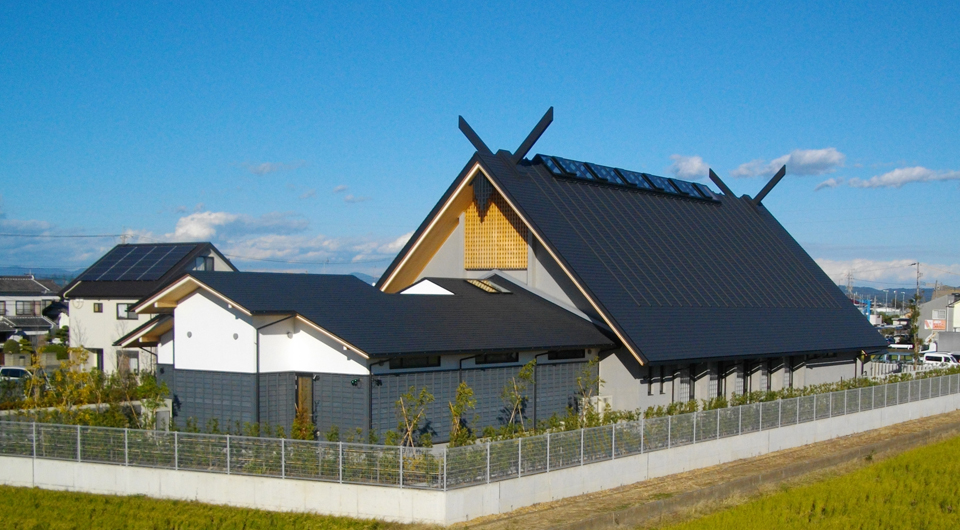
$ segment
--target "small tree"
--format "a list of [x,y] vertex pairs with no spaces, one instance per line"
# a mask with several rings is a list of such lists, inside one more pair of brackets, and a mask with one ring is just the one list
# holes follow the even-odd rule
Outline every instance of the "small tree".
[[595,407],[592,402],[598,389],[604,382],[600,377],[598,366],[600,361],[599,357],[595,357],[587,363],[586,363],[576,378],[580,408],[578,419],[580,427],[588,427],[597,426],[602,423],[603,416],[606,411],[599,409],[599,402]]
[[20,347],[19,342],[13,339],[9,339],[3,343],[3,354],[20,354]]
[[528,386],[534,381],[534,377],[536,364],[536,359],[534,358],[520,369],[518,373],[507,382],[502,391],[501,396],[506,404],[509,411],[509,416],[507,420],[507,426],[512,426],[519,422],[521,432],[525,432],[525,423],[523,414],[527,401],[526,391]]
[[474,391],[465,382],[461,382],[458,386],[455,394],[454,401],[448,403],[451,414],[451,428],[449,446],[454,447],[469,445],[475,441],[476,436],[468,426],[466,416],[470,410],[476,409],[476,400],[474,396]]
[[295,409],[296,412],[291,431],[291,438],[301,440],[311,440],[315,439],[316,426],[311,419],[308,408],[297,405]]
[[395,405],[398,422],[399,445],[412,447],[428,441],[429,437],[425,441],[420,433],[420,424],[425,417],[426,407],[435,400],[434,396],[423,386],[418,393],[413,385],[407,392],[399,397]]

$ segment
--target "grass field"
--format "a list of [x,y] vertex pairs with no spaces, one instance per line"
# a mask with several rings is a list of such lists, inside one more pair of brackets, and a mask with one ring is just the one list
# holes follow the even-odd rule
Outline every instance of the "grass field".
[[101,530],[124,529],[148,530],[187,529],[253,529],[362,530],[386,530],[416,528],[427,528],[344,518],[275,512],[207,505],[193,502],[158,500],[142,497],[123,497],[0,486],[0,528],[5,530],[18,529],[54,530],[81,529]]
[[765,529],[774,528],[778,530],[812,528],[847,529],[902,529],[960,528],[960,437],[909,451],[885,461],[867,466],[851,473],[813,484],[785,489],[750,502],[667,528],[674,530],[735,529]]

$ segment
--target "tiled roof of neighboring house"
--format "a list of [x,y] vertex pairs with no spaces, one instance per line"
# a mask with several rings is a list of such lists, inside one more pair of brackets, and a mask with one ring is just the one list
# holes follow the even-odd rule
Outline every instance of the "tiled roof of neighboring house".
[[7,316],[0,319],[0,320],[5,322],[14,329],[35,331],[42,330],[49,330],[53,325],[52,321],[45,317],[39,316]]
[[522,351],[612,346],[613,342],[592,323],[517,287],[505,278],[494,277],[490,279],[510,294],[489,292],[464,280],[429,279],[454,295],[387,294],[353,276],[303,274],[194,272],[189,275],[253,313],[270,314],[296,313],[372,356],[427,353]]
[[0,276],[0,295],[27,296],[57,295],[60,288],[53,280],[43,279],[38,279],[31,275],[18,275],[14,276]]
[[117,245],[64,288],[60,293],[66,298],[115,298],[138,299],[165,285],[169,280],[179,277],[188,265],[194,262],[195,258],[211,250],[215,253],[233,268],[229,260],[224,256],[209,242],[193,243],[131,244]]
[[[654,176],[639,177],[645,187],[607,184],[584,169],[585,175],[556,174],[557,158],[541,156],[515,164],[507,151],[489,155],[477,153],[378,282],[380,286],[407,254],[476,163],[480,164],[507,200],[600,310],[605,319],[644,361],[655,363],[883,348],[884,340],[813,260],[765,208],[748,197],[721,195],[677,181],[676,188]],[[658,183],[670,186],[669,193],[653,189]]]
[[9,322],[4,318],[0,317],[0,332],[6,333],[7,332],[12,332],[16,330],[16,327],[10,322]]

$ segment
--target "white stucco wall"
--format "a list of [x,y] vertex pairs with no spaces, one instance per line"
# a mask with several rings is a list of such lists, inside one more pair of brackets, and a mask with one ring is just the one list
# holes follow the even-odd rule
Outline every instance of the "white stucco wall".
[[172,330],[160,336],[160,343],[157,347],[157,364],[174,364],[174,331]]
[[235,308],[228,308],[226,302],[198,291],[180,301],[174,313],[174,342],[176,350],[176,369],[218,371],[240,373],[256,373],[256,334],[251,318]]
[[[296,320],[292,319],[261,329],[261,364],[260,369],[261,373],[280,372],[330,373],[340,374],[363,375],[368,373],[366,360],[355,352],[344,350],[342,345],[310,326]],[[266,323],[283,317],[275,317]]]
[[[83,299],[79,298],[69,300],[70,308],[70,346],[75,347],[84,347],[90,349],[102,349],[104,360],[103,370],[109,374],[117,369],[117,354],[122,348],[114,347],[113,343],[121,337],[149,320],[153,315],[140,314],[136,320],[122,320],[117,318],[117,303],[135,304],[138,299]],[[94,303],[103,303],[103,313],[94,313]],[[86,368],[91,368],[95,366],[95,361],[92,357],[88,362]]]

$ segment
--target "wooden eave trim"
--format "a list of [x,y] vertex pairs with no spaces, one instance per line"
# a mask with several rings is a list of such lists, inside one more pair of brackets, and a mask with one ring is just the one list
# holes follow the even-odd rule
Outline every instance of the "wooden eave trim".
[[232,308],[236,308],[247,316],[252,316],[252,313],[244,307],[193,277],[188,275],[151,297],[138,304],[134,309],[139,315],[145,308],[156,307],[161,307],[166,308],[175,307],[179,300],[174,301],[172,307],[169,302],[162,305],[158,305],[163,298],[188,283],[194,283],[196,288],[190,291],[190,294],[198,289],[202,289],[217,297],[226,303]]
[[627,340],[618,325],[614,325],[611,317],[600,306],[589,291],[582,286],[575,275],[571,273],[564,262],[560,259],[558,254],[539,232],[520,209],[516,205],[491,175],[478,164],[480,169],[498,192],[523,221],[532,233],[574,284],[580,292],[589,302],[640,365],[646,365],[645,360],[635,351],[631,342]]
[[396,279],[400,272],[404,267],[417,252],[430,233],[437,225],[443,217],[446,212],[472,180],[478,171],[482,171],[480,162],[475,162],[473,166],[468,172],[456,189],[449,196],[442,208],[433,216],[428,225],[420,234],[418,238],[405,254],[400,262],[392,269],[390,274],[380,287],[380,291],[387,292],[392,282]]
[[369,360],[370,356],[364,351],[327,330],[299,314],[297,314],[296,319],[297,320],[304,323],[342,345],[344,347],[356,353],[365,359]]

